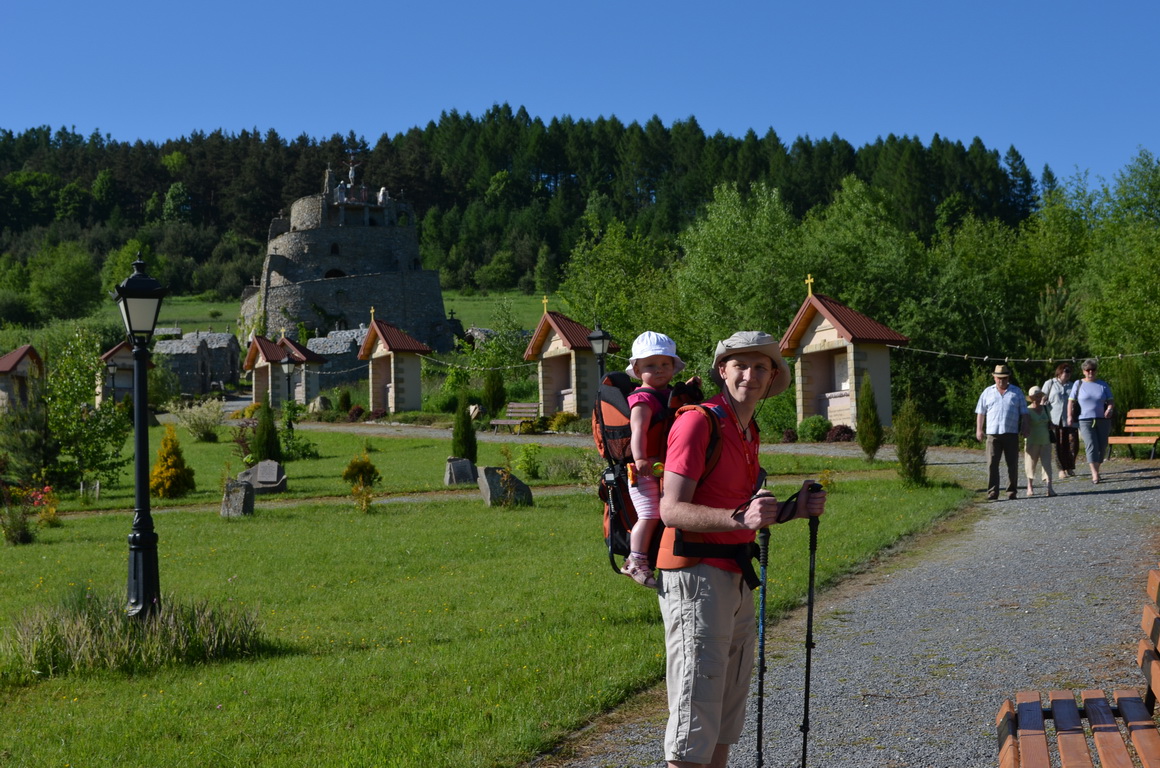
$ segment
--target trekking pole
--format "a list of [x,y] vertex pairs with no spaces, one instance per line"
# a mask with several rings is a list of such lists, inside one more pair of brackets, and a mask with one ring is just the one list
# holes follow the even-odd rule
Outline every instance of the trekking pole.
[[769,528],[762,528],[759,532],[760,591],[759,596],[758,631],[759,640],[758,645],[758,675],[757,679],[758,693],[758,705],[756,717],[757,736],[756,755],[756,768],[763,768],[763,725],[764,703],[764,681],[766,668],[765,657],[765,627],[768,551],[770,538]]
[[[809,727],[810,682],[811,678],[812,651],[814,647],[813,634],[813,622],[815,587],[817,536],[819,521],[819,517],[809,517],[809,562],[806,633],[805,647],[806,651],[804,690],[803,721],[800,729],[803,735],[801,768],[806,768],[807,746]],[[760,749],[759,751],[758,765],[760,766]]]

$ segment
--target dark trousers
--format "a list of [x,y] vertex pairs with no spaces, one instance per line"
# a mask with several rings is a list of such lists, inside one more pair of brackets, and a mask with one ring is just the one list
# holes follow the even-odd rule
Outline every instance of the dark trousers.
[[1056,457],[1059,470],[1074,471],[1079,447],[1078,429],[1074,427],[1057,427]]
[[986,458],[988,465],[988,495],[997,495],[1000,491],[1000,461],[1005,459],[1009,480],[1006,490],[1008,494],[1016,492],[1018,476],[1018,457],[1019,437],[1018,433],[1004,433],[1006,434],[987,435],[986,446]]

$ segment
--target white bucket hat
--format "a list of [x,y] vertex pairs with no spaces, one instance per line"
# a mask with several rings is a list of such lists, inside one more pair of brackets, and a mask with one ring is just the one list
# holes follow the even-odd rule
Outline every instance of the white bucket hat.
[[790,371],[781,354],[779,342],[770,335],[759,331],[740,331],[719,342],[716,346],[712,368],[710,374],[712,380],[719,386],[723,386],[723,382],[718,372],[719,365],[725,359],[732,355],[744,352],[758,352],[769,357],[773,363],[777,372],[765,397],[772,397],[785,391],[790,386]]
[[632,344],[632,351],[626,371],[629,376],[639,380],[639,376],[634,372],[634,365],[638,360],[657,355],[662,355],[672,357],[674,363],[673,374],[678,373],[687,366],[676,354],[675,342],[667,335],[650,331],[646,331],[638,336]]

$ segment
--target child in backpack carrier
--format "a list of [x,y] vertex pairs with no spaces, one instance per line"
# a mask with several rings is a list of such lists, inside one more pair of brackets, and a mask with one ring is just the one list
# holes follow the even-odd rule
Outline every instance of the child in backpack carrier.
[[621,572],[631,577],[641,585],[652,588],[657,586],[649,560],[649,548],[659,521],[660,478],[663,473],[663,461],[669,423],[668,415],[671,378],[686,366],[677,355],[674,340],[663,334],[646,330],[634,340],[626,373],[644,384],[628,396],[631,436],[630,444],[633,461],[629,466],[629,494],[638,517],[630,535],[631,553],[626,559]]

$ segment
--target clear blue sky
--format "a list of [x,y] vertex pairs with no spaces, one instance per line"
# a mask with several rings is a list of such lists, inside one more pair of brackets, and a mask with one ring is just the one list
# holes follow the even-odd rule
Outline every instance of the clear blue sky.
[[777,1],[593,0],[571,3],[529,0],[331,1],[76,2],[36,3],[8,0],[0,11],[4,42],[0,49],[0,127],[17,132],[41,125],[99,131],[121,141],[175,139],[196,130],[276,129],[287,140],[304,133],[319,139],[353,131],[370,142],[428,122],[453,109],[476,115],[504,101],[542,118],[615,116],[627,123],[659,116],[666,125],[694,116],[707,134],[775,130],[786,144],[799,136],[839,136],[858,146],[890,133],[915,136],[928,144],[934,134],[968,144],[977,136],[1002,155],[1014,144],[1038,179],[1046,162],[1061,179],[1082,171],[1110,180],[1143,148],[1160,155],[1160,56],[1157,52],[1160,6],[1155,0],[977,0],[973,2],[831,0]]

